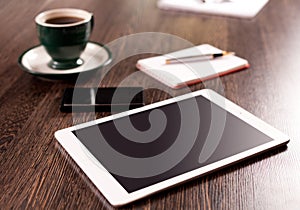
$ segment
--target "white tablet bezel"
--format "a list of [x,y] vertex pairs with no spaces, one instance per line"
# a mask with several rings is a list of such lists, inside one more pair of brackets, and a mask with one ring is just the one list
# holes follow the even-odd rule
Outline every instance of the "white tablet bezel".
[[[154,193],[173,186],[196,177],[203,175],[213,171],[267,150],[285,144],[289,142],[289,137],[256,117],[250,113],[213,91],[208,89],[204,89],[152,104],[143,107],[113,115],[64,129],[55,132],[55,136],[57,140],[100,191],[113,206],[120,206],[139,199]],[[72,132],[73,131],[82,128],[87,127],[133,114],[156,108],[162,106],[184,100],[195,96],[202,96],[208,99],[257,129],[273,139],[273,141],[267,143],[213,163],[166,180],[136,191],[128,193],[118,182],[101,164],[76,137]]]

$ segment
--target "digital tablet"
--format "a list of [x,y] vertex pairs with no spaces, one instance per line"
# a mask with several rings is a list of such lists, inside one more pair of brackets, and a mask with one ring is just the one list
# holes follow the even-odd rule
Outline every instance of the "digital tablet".
[[250,157],[289,143],[289,137],[223,97],[212,90],[204,89],[132,110],[113,115],[90,122],[57,131],[54,136],[62,146],[94,184],[113,206],[120,206],[197,177],[202,176]]

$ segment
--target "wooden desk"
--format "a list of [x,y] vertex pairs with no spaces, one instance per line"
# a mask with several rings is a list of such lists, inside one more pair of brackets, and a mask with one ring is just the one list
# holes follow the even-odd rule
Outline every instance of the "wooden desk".
[[[226,97],[290,136],[291,140],[286,151],[275,151],[185,184],[144,199],[124,207],[132,209],[269,209],[295,209],[300,207],[300,96],[299,92],[300,88],[300,0],[272,0],[254,20],[245,20],[193,14],[161,11],[156,8],[155,0],[142,1],[138,0],[124,1],[116,0],[106,1],[102,0],[94,1],[22,1],[0,1],[0,23],[1,27],[0,38],[0,189],[0,209],[32,209],[101,209],[112,208],[103,197],[87,179],[83,173],[60,152],[53,135],[56,130],[71,126],[73,122],[72,115],[59,112],[60,101],[64,88],[73,86],[73,83],[45,81],[23,72],[17,63],[18,57],[23,51],[39,43],[35,30],[34,17],[40,12],[51,8],[66,7],[82,8],[91,11],[95,14],[96,21],[91,40],[107,44],[122,36],[143,32],[161,32],[178,36],[194,44],[209,43],[223,49],[234,51],[240,56],[249,60],[251,67],[247,70],[228,75],[221,78]],[[126,76],[137,71],[134,66],[137,59],[146,55],[138,55],[126,59],[118,64],[101,85],[106,86],[118,85]],[[150,103],[166,99],[169,95],[160,90],[146,90],[146,102]],[[155,80],[145,75],[142,83],[158,84]],[[202,89],[204,84],[192,85],[192,90]],[[78,119],[83,121],[88,119],[89,115],[82,114]],[[206,83],[214,88],[214,79]],[[98,118],[109,114],[105,113],[98,116]]]

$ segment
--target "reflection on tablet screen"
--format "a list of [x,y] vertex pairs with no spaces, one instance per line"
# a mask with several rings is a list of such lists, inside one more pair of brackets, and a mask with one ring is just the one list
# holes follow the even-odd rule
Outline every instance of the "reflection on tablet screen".
[[[191,113],[191,116],[200,120],[200,125],[195,141],[187,154],[173,167],[159,174],[148,177],[141,177],[137,178],[120,175],[109,171],[112,175],[129,193],[146,187],[173,177],[207,165],[274,140],[271,138],[210,101],[202,96],[195,97],[199,110],[199,114]],[[186,107],[191,99],[186,100],[155,108],[166,116],[167,122],[163,131],[156,139],[150,142],[139,143],[126,138],[130,134],[126,135],[120,133],[116,127],[114,121],[109,121],[96,125],[80,129],[73,132],[82,143],[95,157],[107,169],[115,167],[109,164],[116,164],[112,161],[106,161],[113,157],[104,156],[102,150],[104,141],[113,149],[124,156],[138,159],[159,158],[159,155],[168,151],[178,137],[182,121],[181,118],[179,105]],[[216,146],[207,158],[198,160],[207,139],[207,137],[213,126],[211,114],[212,109],[217,111],[219,117],[226,115],[226,119],[221,137]],[[134,114],[129,116],[131,124],[139,131],[144,132],[148,130],[152,126],[149,122],[149,114],[154,110],[146,110],[146,111]],[[120,170],[142,170],[130,161],[125,165],[118,166]],[[154,170],[162,164],[166,164],[169,160],[163,159],[155,164],[146,166],[149,171]],[[188,134],[180,135],[181,140],[188,145],[191,139],[185,138]],[[117,121],[125,123],[125,118],[118,118]],[[176,158],[173,153],[173,157],[169,156],[170,160]],[[155,129],[159,130],[159,126]],[[180,150],[177,154],[181,154]],[[99,130],[102,135],[99,135]]]

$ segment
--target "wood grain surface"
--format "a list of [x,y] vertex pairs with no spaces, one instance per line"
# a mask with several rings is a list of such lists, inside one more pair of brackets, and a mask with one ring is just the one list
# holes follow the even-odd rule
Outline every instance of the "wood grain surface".
[[[110,45],[120,38],[138,33],[157,32],[178,37],[194,45],[208,43],[220,48],[235,52],[249,61],[251,68],[199,84],[190,87],[192,91],[208,87],[219,92],[223,90],[225,96],[247,110],[290,136],[291,140],[287,149],[279,149],[217,172],[151,196],[123,207],[125,209],[298,209],[300,205],[300,46],[300,0],[270,0],[266,7],[252,20],[248,20],[159,10],[156,6],[156,0],[88,0],[84,1],[74,0],[69,1],[61,0],[34,1],[0,0],[0,175],[0,209],[114,209],[59,146],[54,137],[54,131],[96,118],[90,113],[69,114],[59,112],[60,101],[65,87],[73,87],[75,83],[71,81],[51,81],[38,78],[23,71],[18,65],[18,58],[26,49],[39,44],[35,28],[34,17],[42,11],[54,8],[68,7],[81,8],[93,12],[95,16],[95,26],[90,40]],[[126,43],[113,50],[113,56],[122,60],[113,66],[99,85],[104,87],[117,86],[130,75],[138,72],[134,65],[138,59],[151,56],[163,49],[180,49],[181,45],[176,42],[165,43],[166,47],[155,42],[147,45],[153,47],[147,52],[139,53],[139,47],[143,44],[136,42],[136,54],[122,59],[124,53],[127,49]],[[171,91],[145,74],[139,74],[136,78],[132,77],[129,82],[132,86],[139,85],[146,87],[159,87],[155,89],[151,88],[145,90],[145,100],[147,104],[163,100],[172,96],[183,94],[185,90]],[[111,113],[98,113],[97,119]],[[86,81],[82,81],[82,86],[90,84]]]

